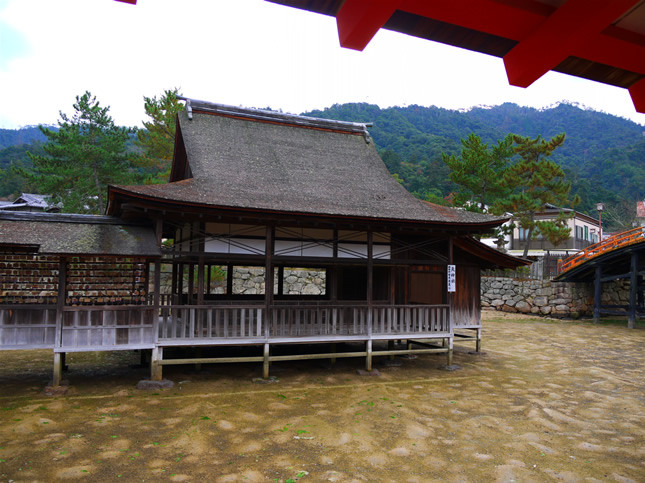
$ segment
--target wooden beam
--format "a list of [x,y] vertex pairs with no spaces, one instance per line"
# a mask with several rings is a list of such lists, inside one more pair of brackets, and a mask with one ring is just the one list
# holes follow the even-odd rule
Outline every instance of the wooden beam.
[[587,41],[579,45],[572,50],[571,55],[610,66],[645,75],[645,35],[640,35],[615,26],[611,25],[598,35],[590,37]]
[[343,47],[355,50],[362,51],[378,31],[389,19],[396,10],[399,2],[395,0],[374,0],[370,1],[360,0],[346,0],[338,12],[336,18],[340,44]]
[[476,1],[468,0],[436,0],[432,1],[424,0],[404,0],[397,9],[410,13],[466,28],[518,41],[524,38],[527,33],[537,28],[555,9],[551,6],[530,1],[503,2],[496,0],[480,0]]
[[635,107],[636,111],[640,113],[645,113],[645,78],[644,78],[634,84],[629,88],[629,92]]
[[510,85],[522,87],[527,87],[547,72],[572,55],[576,48],[599,35],[619,17],[641,0],[570,0],[559,8],[540,25],[507,54],[503,58]]

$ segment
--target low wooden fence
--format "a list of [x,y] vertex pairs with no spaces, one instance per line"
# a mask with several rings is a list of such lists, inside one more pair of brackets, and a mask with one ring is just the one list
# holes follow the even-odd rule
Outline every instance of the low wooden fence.
[[17,304],[13,305],[0,305],[0,349],[27,349],[52,348],[55,342],[56,328],[56,305],[23,305]]
[[60,340],[56,347],[65,351],[82,351],[117,349],[133,349],[152,348],[154,344],[154,324],[155,308],[150,306],[70,306],[63,309],[63,321]]
[[187,346],[192,342],[225,339],[276,339],[307,337],[320,337],[323,341],[325,337],[360,336],[371,337],[406,336],[429,337],[450,333],[449,305],[401,305],[373,306],[371,310],[367,305],[288,305],[271,307],[271,324],[266,327],[266,310],[263,306],[253,305],[205,306],[193,305],[176,307],[164,306],[160,307],[159,341],[185,341]]
[[341,340],[345,337],[352,339],[377,339],[442,337],[451,335],[449,305],[377,305],[370,307],[366,305],[301,305],[289,304],[274,306],[270,309],[270,322],[268,326],[266,308],[258,304],[161,306],[157,312],[154,306],[67,306],[63,308],[62,325],[57,332],[55,306],[0,306],[0,349],[52,348],[58,352],[63,352],[153,348],[157,342],[178,345],[216,344],[231,341],[252,343],[295,340],[305,337],[310,341]]

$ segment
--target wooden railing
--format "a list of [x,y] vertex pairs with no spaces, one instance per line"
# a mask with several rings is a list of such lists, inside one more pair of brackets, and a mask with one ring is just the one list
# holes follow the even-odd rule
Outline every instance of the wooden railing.
[[585,262],[590,259],[616,249],[622,248],[638,242],[645,241],[645,228],[639,227],[623,232],[619,233],[603,241],[590,246],[559,263],[558,271],[561,273],[577,266]]
[[154,341],[154,307],[148,306],[66,306],[63,310],[63,322],[60,341],[55,347],[69,351],[82,350],[98,350],[126,348],[152,348]]
[[160,341],[204,341],[216,339],[250,339],[316,337],[321,339],[348,336],[376,337],[450,334],[449,305],[402,305],[372,306],[371,314],[368,305],[284,305],[271,307],[271,325],[266,327],[266,310],[263,306],[255,305],[193,306],[162,306],[158,333]]
[[0,305],[0,349],[22,349],[53,348],[55,343],[56,323],[56,305],[14,305]]
[[262,321],[264,313],[264,307],[256,305],[206,306],[187,305],[183,306],[160,306],[159,339],[215,339],[260,337],[264,336]]

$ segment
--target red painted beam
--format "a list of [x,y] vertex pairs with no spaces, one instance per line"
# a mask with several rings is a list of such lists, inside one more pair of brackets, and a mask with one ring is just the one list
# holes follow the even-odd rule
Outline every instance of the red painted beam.
[[[554,7],[531,0],[516,0],[512,2],[501,0],[401,0],[398,9],[407,12],[466,28],[518,41],[524,40],[541,26],[556,11]],[[624,30],[611,25],[603,31],[577,46],[569,55],[575,56],[630,71],[645,74],[645,37]],[[573,28],[567,27],[567,32]]]
[[119,1],[123,3],[127,3],[129,4],[136,5],[137,1],[138,0],[117,0],[115,1]]
[[629,88],[629,92],[637,112],[641,113],[645,113],[645,78],[644,78],[634,84]]
[[641,0],[570,0],[559,8],[536,29],[525,38],[504,57],[505,66],[510,84],[521,87],[527,87],[547,72],[555,67],[568,57],[580,46],[599,35],[619,17]]
[[397,8],[399,0],[346,0],[338,12],[336,16],[340,45],[346,48],[362,51],[378,31],[388,20]]
[[527,33],[538,27],[556,8],[529,0],[519,0],[512,3],[494,0],[403,0],[399,6],[399,10],[470,29],[518,41],[526,37]]
[[599,35],[591,39],[587,42],[577,47],[572,51],[572,55],[589,60],[645,75],[645,37],[637,34],[633,34],[622,29],[612,26]]

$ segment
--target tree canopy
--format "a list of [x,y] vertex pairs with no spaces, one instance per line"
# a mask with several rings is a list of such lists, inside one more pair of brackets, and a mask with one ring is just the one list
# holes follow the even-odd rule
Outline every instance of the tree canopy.
[[[556,219],[547,221],[536,220],[535,214],[543,210],[546,204],[550,204],[561,207],[571,203],[568,198],[572,183],[565,181],[565,173],[557,163],[549,159],[554,150],[563,145],[566,135],[562,133],[547,141],[539,135],[534,139],[517,135],[512,136],[514,153],[520,158],[505,170],[502,181],[504,186],[512,192],[506,197],[498,200],[492,209],[497,212],[511,212],[520,228],[527,231],[527,241],[540,234],[556,245],[567,239],[570,233],[567,222],[569,215],[563,211]],[[526,243],[523,256],[527,257],[529,244]]]
[[510,134],[489,149],[488,143],[482,143],[481,138],[472,133],[467,138],[461,140],[462,147],[461,156],[442,154],[443,161],[451,170],[449,177],[454,183],[460,187],[453,198],[454,202],[459,205],[476,206],[481,211],[485,211],[489,203],[502,196],[507,189],[507,185],[503,181],[503,174],[514,153],[512,146],[514,138]]
[[138,164],[143,167],[152,169],[152,175],[145,181],[152,183],[162,183],[168,180],[172,163],[176,128],[176,114],[183,109],[183,105],[178,98],[180,94],[177,87],[171,90],[167,90],[159,97],[144,97],[144,106],[146,115],[151,119],[143,122],[145,129],[137,132],[135,144],[144,150],[138,160]]
[[136,174],[126,153],[126,144],[133,130],[128,128],[116,126],[109,114],[109,107],[101,107],[95,96],[87,90],[82,96],[76,96],[76,101],[73,105],[74,113],[71,117],[61,111],[57,130],[38,126],[49,142],[43,145],[44,154],[28,153],[34,166],[20,170],[31,188],[40,193],[52,195],[53,201],[62,203],[62,210],[66,212],[87,213],[104,213],[106,206],[105,198],[107,184],[124,184],[136,181]]

